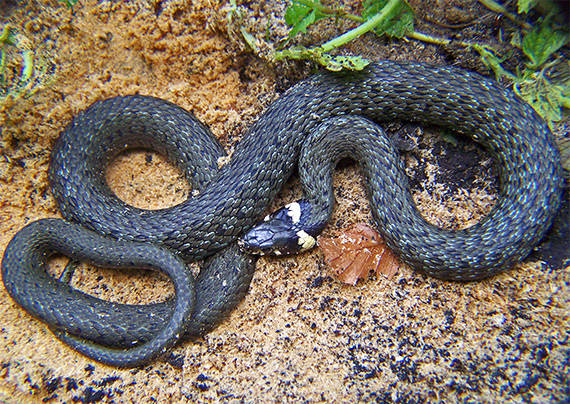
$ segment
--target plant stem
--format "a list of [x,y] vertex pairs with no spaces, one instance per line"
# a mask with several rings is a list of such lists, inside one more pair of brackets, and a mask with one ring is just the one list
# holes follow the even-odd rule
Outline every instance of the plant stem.
[[407,34],[406,33],[406,37],[424,42],[425,42],[438,45],[449,45],[451,42],[451,40],[443,38],[439,38],[431,36],[427,34],[422,33],[415,31],[412,32]]
[[416,31],[406,34],[406,37],[428,43],[439,45],[448,45],[453,42],[462,46],[467,47],[473,47],[474,43],[457,40],[454,41],[444,38],[433,37],[433,36]]
[[530,29],[531,27],[527,22],[522,21],[514,14],[510,12],[504,7],[500,4],[492,0],[478,0],[481,4],[492,11],[502,14],[509,19],[517,24],[521,25],[525,29]]
[[21,76],[24,81],[27,81],[32,77],[34,65],[34,56],[33,52],[29,50],[25,50],[23,53],[24,65]]
[[390,0],[380,12],[375,15],[375,16],[364,23],[332,40],[325,43],[321,46],[323,52],[328,52],[345,44],[355,38],[373,29],[381,22],[400,4],[400,0]]

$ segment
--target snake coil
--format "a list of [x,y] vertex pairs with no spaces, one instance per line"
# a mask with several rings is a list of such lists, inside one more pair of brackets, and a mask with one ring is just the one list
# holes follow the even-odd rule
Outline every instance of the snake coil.
[[[91,357],[118,366],[140,366],[173,345],[172,334],[163,328],[176,312],[178,329],[188,333],[200,316],[199,334],[211,329],[243,296],[251,279],[252,260],[239,254],[233,243],[256,222],[293,171],[304,139],[321,124],[338,115],[358,115],[373,121],[404,120],[445,127],[468,136],[485,146],[499,164],[501,188],[498,202],[490,214],[474,226],[457,232],[438,229],[417,216],[400,184],[393,184],[381,177],[372,178],[368,186],[380,195],[386,192],[390,205],[382,204],[382,196],[374,199],[378,227],[388,245],[410,266],[440,279],[467,281],[492,276],[526,257],[550,226],[560,202],[562,181],[558,151],[548,126],[527,104],[495,83],[476,74],[452,68],[385,61],[374,64],[362,72],[345,74],[322,73],[299,83],[271,105],[246,134],[227,165],[218,170],[217,160],[224,153],[207,129],[185,110],[165,101],[143,96],[117,97],[93,104],[64,129],[54,149],[49,174],[53,193],[64,218],[73,223],[48,221],[30,225],[17,234],[7,247],[2,264],[2,277],[8,293],[24,308],[53,327],[73,335],[65,340]],[[166,261],[178,259],[166,250],[174,250],[184,260],[199,260],[223,251],[211,264],[213,275],[203,275],[196,285],[196,307],[191,316],[186,316],[193,293],[175,282],[184,294],[175,296],[177,302],[135,307],[119,306],[93,301],[66,286],[63,295],[61,283],[44,274],[46,251],[61,246],[44,235],[58,228],[71,241],[83,227],[107,240],[155,245]],[[164,154],[178,165],[200,194],[172,208],[150,211],[130,207],[111,194],[102,174],[111,159],[126,148],[146,147]],[[81,236],[84,242],[72,248],[97,250],[94,237]],[[42,254],[28,252],[26,244],[44,240]],[[114,265],[134,264],[119,252]],[[398,155],[385,155],[391,166],[397,166]],[[141,341],[153,341],[150,348],[145,345],[131,345]],[[214,314],[207,310],[212,302]],[[132,348],[137,356],[129,357]],[[71,296],[73,305],[65,301]]]

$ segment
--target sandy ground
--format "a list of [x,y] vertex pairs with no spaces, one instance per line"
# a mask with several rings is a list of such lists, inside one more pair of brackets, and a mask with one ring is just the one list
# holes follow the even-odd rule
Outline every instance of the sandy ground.
[[[493,279],[468,285],[438,281],[404,268],[392,279],[377,276],[354,287],[339,283],[326,266],[320,250],[297,257],[260,260],[247,297],[222,325],[202,339],[181,343],[169,356],[142,369],[117,370],[86,359],[55,339],[47,327],[19,308],[0,287],[0,402],[79,402],[266,401],[384,401],[553,402],[569,399],[569,267],[556,267],[532,259]],[[26,8],[5,2],[0,9],[2,20],[11,22],[40,49],[51,56],[54,74],[47,87],[27,99],[5,105],[0,111],[2,157],[0,161],[0,252],[19,228],[36,219],[59,216],[47,183],[48,156],[58,134],[72,116],[93,102],[115,95],[138,93],[162,97],[194,112],[229,149],[279,92],[301,78],[300,69],[275,69],[243,50],[222,32],[224,13],[214,2],[99,2],[87,0],[76,6],[73,16],[59,1],[34,2]],[[438,225],[455,227],[470,224],[487,212],[495,199],[494,167],[480,149],[461,141],[443,141],[428,130],[413,128],[409,139],[420,146],[405,153],[415,197],[425,216]],[[106,174],[113,190],[123,199],[139,207],[154,208],[170,206],[185,199],[191,190],[179,173],[160,157],[150,152],[132,152],[118,158]],[[74,278],[74,286],[97,296],[127,302],[151,302],[172,293],[167,280],[151,274],[82,268]],[[337,208],[325,235],[333,235],[353,223],[371,220],[361,178],[353,165],[343,164],[335,177]],[[371,57],[424,60],[444,64],[450,59],[466,68],[481,68],[464,55],[417,43],[388,43],[369,37],[358,44]],[[437,18],[455,22],[454,7],[434,1],[428,3]],[[272,208],[297,198],[301,192],[296,180],[291,180]],[[461,174],[433,170],[444,162],[453,168],[453,157],[467,163]],[[263,15],[264,7],[251,4],[252,15]],[[51,266],[55,274],[61,270],[61,261]],[[266,13],[264,23],[272,23],[274,16]],[[468,13],[484,13],[474,5]],[[276,16],[284,8],[274,7]]]

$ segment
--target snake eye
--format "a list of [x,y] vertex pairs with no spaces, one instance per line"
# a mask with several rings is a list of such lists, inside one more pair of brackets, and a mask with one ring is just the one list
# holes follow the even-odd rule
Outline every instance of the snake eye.
[[277,255],[284,255],[295,254],[305,250],[311,248],[315,245],[315,239],[307,233],[301,228],[301,204],[294,202],[266,217],[263,222],[259,224],[246,233],[239,242],[240,246],[245,250],[251,253]]

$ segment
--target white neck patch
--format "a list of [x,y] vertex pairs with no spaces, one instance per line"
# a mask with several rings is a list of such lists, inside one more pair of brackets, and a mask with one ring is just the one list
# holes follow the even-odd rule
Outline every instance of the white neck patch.
[[293,224],[297,224],[300,220],[301,216],[301,208],[299,204],[300,203],[294,202],[285,206],[288,210],[287,214],[292,220]]

